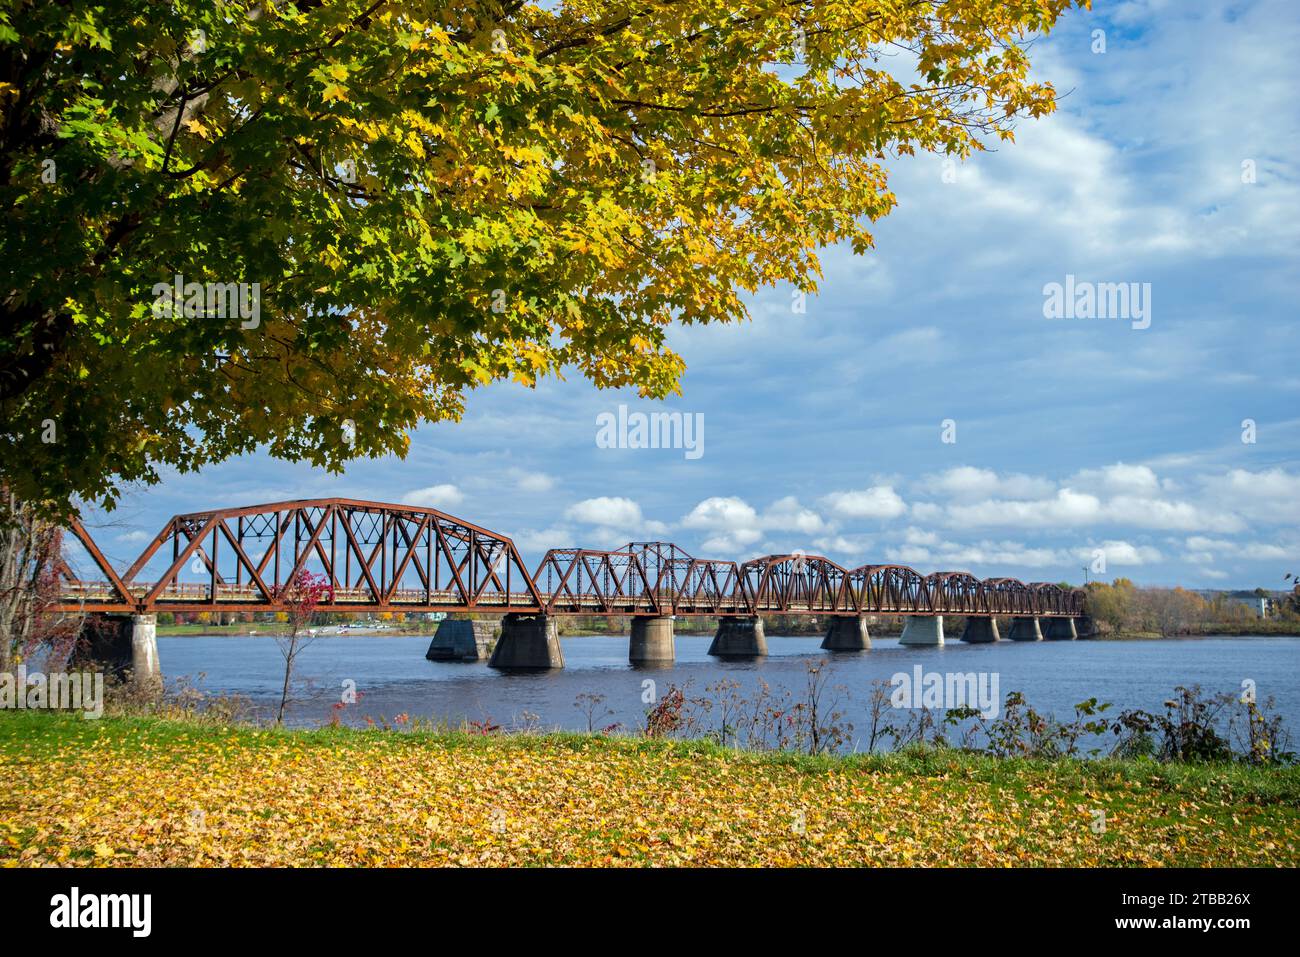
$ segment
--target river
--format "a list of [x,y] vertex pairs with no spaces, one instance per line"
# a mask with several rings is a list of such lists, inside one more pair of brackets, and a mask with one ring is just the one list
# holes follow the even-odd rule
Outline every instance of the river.
[[[895,638],[874,638],[870,651],[827,655],[814,637],[768,636],[769,656],[751,661],[722,661],[708,656],[709,636],[676,636],[676,664],[666,668],[634,668],[628,664],[626,636],[561,638],[567,668],[543,673],[501,674],[481,663],[433,662],[424,659],[429,637],[318,637],[298,656],[289,724],[312,728],[337,718],[354,726],[404,715],[458,726],[463,722],[585,730],[587,726],[641,728],[648,706],[674,686],[695,697],[722,679],[739,683],[741,695],[753,696],[764,681],[778,697],[787,690],[797,699],[805,692],[808,665],[827,660],[830,694],[846,722],[856,726],[845,747],[854,750],[868,722],[872,682],[889,682],[895,673],[976,673],[1001,702],[1009,692],[1020,691],[1035,709],[1067,720],[1076,703],[1091,697],[1114,704],[1111,714],[1128,707],[1157,712],[1176,686],[1198,684],[1207,692],[1240,692],[1244,682],[1253,682],[1260,702],[1271,696],[1293,736],[1300,724],[1300,638],[1267,636],[1118,641],[967,644],[953,641],[940,648],[903,647]],[[160,662],[170,684],[184,678],[208,694],[247,697],[259,717],[273,715],[283,676],[283,658],[271,636],[159,637]],[[354,687],[357,699],[340,706]]]

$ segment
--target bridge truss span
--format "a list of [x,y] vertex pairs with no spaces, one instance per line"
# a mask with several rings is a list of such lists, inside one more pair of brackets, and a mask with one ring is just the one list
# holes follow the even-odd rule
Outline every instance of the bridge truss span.
[[[64,598],[88,610],[109,611],[283,610],[290,584],[304,569],[323,578],[328,587],[321,609],[366,612],[447,607],[502,611],[537,611],[543,603],[511,539],[432,509],[335,498],[287,502],[173,516],[125,573],[118,577],[79,524],[72,529],[106,577],[101,581],[67,580]],[[147,566],[160,564],[162,569],[151,581],[137,578]]]
[[867,564],[849,570],[824,556],[795,553],[762,556],[742,562],[700,559],[669,542],[631,542],[617,549],[558,548],[547,551],[531,575],[511,538],[431,508],[326,497],[173,516],[125,571],[119,574],[78,521],[69,524],[99,574],[82,579],[64,562],[56,570],[63,582],[59,610],[147,614],[162,611],[281,611],[292,601],[290,583],[306,570],[328,585],[321,609],[352,612],[427,611],[568,615],[672,616],[676,615],[743,616],[790,614],[845,616],[888,615],[1013,615],[1075,617],[1085,614],[1084,590],[1006,578],[979,579],[967,572],[920,573],[908,566]]

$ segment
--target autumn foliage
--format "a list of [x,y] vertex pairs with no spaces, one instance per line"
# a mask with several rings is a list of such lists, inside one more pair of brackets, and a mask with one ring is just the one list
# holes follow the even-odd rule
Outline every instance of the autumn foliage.
[[[276,456],[336,468],[353,456],[406,452],[408,430],[420,421],[460,417],[469,389],[501,379],[528,385],[569,367],[600,386],[633,386],[656,398],[676,390],[684,364],[664,340],[669,323],[733,322],[747,316],[745,296],[764,285],[816,290],[821,246],[842,241],[860,253],[872,245],[871,223],[894,208],[887,162],[922,150],[959,157],[1011,137],[1017,116],[1041,117],[1056,105],[1051,84],[1029,80],[1028,43],[1079,0],[811,1],[801,4],[572,0],[546,5],[515,2],[218,2],[55,4],[18,0],[0,10],[0,473],[26,501],[114,500],[122,482],[157,480],[162,465],[191,469],[263,446]],[[179,313],[159,308],[159,283],[258,284],[257,321],[222,314],[201,296]]]
[[99,722],[31,714],[0,717],[0,865],[229,866],[607,865],[764,866],[1009,866],[1295,866],[1300,863],[1300,817],[1296,817],[1294,774],[1283,770],[1252,770],[1261,790],[1252,793],[1244,774],[1220,769],[1166,774],[1155,764],[1086,768],[936,755],[911,765],[874,758],[798,760],[658,741],[550,736],[438,736],[330,730],[288,733],[105,718]]

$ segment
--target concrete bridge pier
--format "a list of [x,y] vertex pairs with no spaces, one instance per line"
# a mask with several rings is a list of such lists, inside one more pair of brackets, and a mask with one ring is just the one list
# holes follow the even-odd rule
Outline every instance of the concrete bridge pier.
[[473,662],[488,659],[491,653],[498,623],[493,621],[444,619],[440,622],[426,654],[427,660]]
[[162,679],[156,633],[157,618],[156,614],[131,615],[131,669],[133,682],[138,686],[160,686]]
[[1000,641],[1000,636],[998,627],[995,617],[975,617],[967,617],[960,640],[969,643],[990,643]]
[[1097,633],[1094,619],[1090,615],[1085,615],[1075,619],[1076,631],[1079,640],[1095,638]]
[[1048,628],[1043,637],[1047,640],[1075,640],[1078,636],[1076,630],[1074,619],[1066,617],[1053,617],[1048,620]]
[[542,670],[564,668],[564,660],[554,617],[543,614],[510,613],[501,620],[501,633],[489,662],[490,667],[503,670]]
[[136,688],[145,689],[162,690],[162,667],[159,661],[159,615],[131,615],[130,625],[131,633],[131,682]]
[[636,616],[632,620],[629,648],[629,662],[635,665],[671,665],[675,660],[674,617],[670,616]]
[[857,616],[832,616],[827,633],[820,647],[829,651],[860,651],[870,649],[871,645],[866,618]]
[[734,618],[730,617],[720,618],[717,632],[708,652],[712,656],[741,658],[767,656],[767,650],[763,620],[759,616]]
[[1042,641],[1043,637],[1038,617],[1014,617],[1009,637],[1013,641]]
[[943,616],[909,616],[906,621],[900,640],[900,645],[931,646],[944,646]]
[[161,688],[162,678],[157,643],[155,614],[120,615],[116,614],[92,614],[87,617],[82,634],[84,653],[81,663],[98,666],[108,675],[120,679],[130,676],[131,683],[140,688]]

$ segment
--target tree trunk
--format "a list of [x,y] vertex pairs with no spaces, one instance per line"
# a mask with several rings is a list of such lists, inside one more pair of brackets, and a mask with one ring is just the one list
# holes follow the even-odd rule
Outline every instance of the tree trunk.
[[296,629],[290,637],[288,649],[285,655],[285,668],[281,699],[276,720],[276,725],[282,725],[287,705],[294,661],[297,651],[296,645],[297,639],[297,633]]
[[37,616],[43,605],[42,583],[48,581],[61,535],[58,528],[40,519],[4,485],[0,485],[0,672],[8,671],[13,663],[15,652],[24,647],[34,635]]

